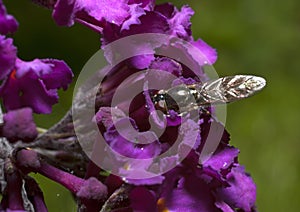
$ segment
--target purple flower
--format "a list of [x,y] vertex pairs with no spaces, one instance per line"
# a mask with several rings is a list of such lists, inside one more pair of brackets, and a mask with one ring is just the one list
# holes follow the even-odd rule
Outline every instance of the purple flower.
[[[239,165],[233,162],[237,157],[236,150],[228,147],[219,153],[215,153],[211,158],[211,161],[203,164],[203,169],[192,165],[197,164],[198,158],[195,154],[190,154],[184,162],[184,166],[177,169],[173,170],[166,174],[166,178],[164,186],[164,191],[161,197],[161,201],[163,200],[165,209],[177,211],[181,211],[189,209],[191,211],[196,211],[200,208],[204,211],[219,211],[220,205],[220,198],[224,203],[229,205],[230,211],[236,208],[242,209],[244,211],[250,211],[255,208],[253,199],[255,199],[255,187],[253,183],[249,184],[246,188],[250,188],[250,191],[244,190],[242,186],[237,186],[242,190],[239,195],[235,195],[236,193],[232,192],[228,192],[226,197],[220,197],[218,193],[220,191],[227,190],[225,191],[231,190],[232,185],[228,185],[228,177],[235,173],[235,166]],[[248,184],[249,183],[248,179],[243,179],[241,178],[237,181],[242,184]],[[227,198],[235,198],[238,204],[233,204],[225,198]],[[239,196],[242,194],[249,197],[248,199],[244,199]],[[229,150],[233,150],[231,154],[222,153]],[[240,172],[241,176],[247,176],[244,171]],[[241,204],[247,202],[247,207]],[[220,162],[226,165],[219,166]],[[182,199],[179,203],[177,199]],[[212,161],[216,161],[213,164]],[[237,189],[233,187],[232,189]]]
[[131,201],[135,203],[130,206],[135,209],[146,204],[138,200],[146,195],[152,196],[147,202],[147,208],[153,208],[157,207],[159,211],[219,211],[219,209],[226,211],[234,211],[234,209],[239,209],[242,211],[255,211],[256,188],[252,180],[235,161],[237,157],[238,150],[228,146],[225,149],[221,144],[218,151],[211,157],[211,159],[203,164],[203,168],[197,166],[199,158],[194,150],[189,155],[181,165],[164,174],[165,179],[160,185],[159,189],[153,187],[140,189],[139,196],[130,195]]
[[[164,175],[165,179],[160,185],[159,190],[155,187],[142,190],[144,192],[139,195],[150,194],[152,194],[157,201],[151,202],[149,199],[148,204],[153,204],[146,207],[157,207],[162,211],[219,211],[219,209],[227,211],[232,211],[237,208],[243,211],[251,211],[255,210],[256,189],[252,180],[236,162],[238,150],[228,145],[224,145],[228,140],[225,132],[223,138],[217,150],[210,159],[203,163],[201,167],[198,166],[199,155],[196,149],[192,150],[188,156],[181,164]],[[132,203],[138,201],[139,197],[131,196]],[[142,207],[139,203],[135,203],[131,208]],[[203,130],[208,125],[204,121],[201,125]],[[204,139],[202,142],[206,142]]]
[[[131,46],[127,43],[125,47],[121,46],[117,49],[113,49],[105,48],[108,44],[119,39],[132,35],[148,33],[156,33],[169,35],[170,41],[166,41],[165,45],[165,49],[161,49],[162,52],[171,52],[175,57],[180,58],[181,62],[189,63],[192,69],[200,74],[204,71],[198,70],[200,65],[211,65],[216,61],[217,55],[216,51],[200,39],[196,41],[194,41],[191,35],[190,22],[190,18],[193,13],[192,9],[186,6],[179,12],[173,5],[167,4],[161,6],[157,6],[152,10],[147,10],[141,7],[135,18],[139,18],[136,21],[124,22],[122,26],[118,26],[113,24],[107,24],[103,29],[102,47],[104,50],[106,59],[112,64],[114,64],[114,58],[119,58],[115,56],[116,52],[122,55],[137,55],[125,61],[130,66],[139,69],[147,69],[156,58],[153,53],[142,54],[145,52],[149,52],[153,51],[148,43],[141,43],[135,46]],[[175,45],[169,45],[173,37],[180,38],[191,43],[190,44],[195,47],[195,49],[187,48],[180,43],[176,43]],[[165,10],[161,8],[169,8]],[[195,52],[196,48],[199,51]],[[169,13],[166,11],[170,10]]]
[[[144,95],[139,96],[131,103],[132,107],[129,111],[129,118],[122,112],[127,106],[126,100],[120,102],[117,108],[101,108],[97,114],[96,119],[107,143],[113,150],[126,157],[141,158],[149,158],[154,157],[165,152],[174,145],[177,139],[181,141],[173,155],[162,159],[158,162],[154,160],[138,161],[124,167],[126,160],[117,156],[111,159],[116,167],[120,166],[119,173],[125,176],[133,172],[142,176],[148,172],[159,172],[173,166],[169,172],[157,177],[142,179],[136,179],[124,178],[125,182],[137,186],[147,185],[152,187],[138,190],[140,195],[130,195],[133,209],[148,208],[157,208],[161,210],[178,211],[219,211],[219,209],[227,208],[232,211],[236,208],[246,211],[255,210],[255,186],[249,176],[242,170],[238,169],[237,158],[239,151],[229,145],[229,135],[221,123],[217,122],[207,114],[200,113],[200,120],[196,123],[192,118],[193,116],[180,117],[175,111],[171,111],[165,123],[155,115],[154,107],[149,92],[145,90]],[[196,82],[192,78],[184,78],[186,69],[171,59],[156,58],[149,67],[160,67],[160,74],[155,75],[155,80],[146,82],[150,84],[158,81],[166,86],[177,85],[179,79],[187,84]],[[217,127],[223,131],[221,138],[215,137],[215,139],[221,139],[219,146],[212,156],[199,166],[200,155],[210,132],[210,127],[213,122]],[[109,104],[109,99],[106,95],[106,90],[111,96],[111,92],[117,85],[113,80],[120,80],[116,74],[112,77],[103,82],[104,88],[105,103]],[[151,127],[155,129],[166,125],[165,131],[157,139],[154,131],[147,131],[149,125],[149,116],[154,120]],[[153,134],[149,137],[145,136],[140,145],[133,141],[140,140],[133,136],[135,132]],[[173,81],[163,76],[165,72],[172,73],[180,77]],[[142,195],[152,196],[146,204],[138,204]],[[234,197],[237,193],[245,195],[246,199]],[[124,88],[124,94],[131,91],[128,84],[128,89]],[[112,121],[112,115],[117,119]],[[158,184],[161,189],[156,189]]]
[[6,114],[4,115],[3,120],[4,118],[3,135],[11,142],[15,142],[19,140],[21,140],[25,142],[29,142],[34,140],[37,136],[38,134],[35,123],[34,123],[32,114],[32,110],[29,108],[23,108],[16,110],[10,111]]
[[[87,210],[99,210],[103,204],[111,210],[128,211],[239,211],[255,211],[256,188],[251,178],[238,163],[239,150],[229,145],[229,135],[222,124],[212,117],[213,107],[207,107],[207,113],[200,110],[176,110],[177,105],[160,105],[153,100],[158,91],[185,84],[201,83],[208,79],[204,71],[204,66],[213,64],[217,58],[217,51],[201,40],[193,40],[190,19],[194,12],[189,6],[178,9],[171,4],[155,5],[154,0],[106,0],[102,1],[82,0],[56,0],[52,16],[59,25],[71,26],[76,21],[89,27],[102,35],[102,48],[108,62],[114,66],[101,83],[96,102],[96,113],[95,120],[107,145],[101,151],[104,162],[110,165],[106,173],[99,167],[95,167],[94,161],[89,164],[85,178],[67,172],[47,163],[47,150],[41,149],[39,153],[44,153],[43,158],[32,148],[14,149],[13,154],[7,156],[4,170],[8,193],[3,195],[0,209],[25,211],[21,190],[25,188],[28,197],[37,211],[46,211],[43,196],[36,182],[26,176],[31,172],[37,172],[69,189]],[[1,84],[0,94],[7,112],[4,116],[3,134],[11,143],[20,140],[27,142],[34,140],[37,135],[36,128],[32,118],[32,112],[41,113],[50,113],[52,105],[58,102],[58,88],[67,89],[73,75],[69,67],[62,61],[51,59],[38,59],[28,62],[18,59],[12,41],[0,35],[0,65],[2,69],[0,75]],[[154,33],[167,35],[167,40],[153,48],[148,42],[140,42],[127,43],[117,49],[111,48],[111,43],[121,38],[144,33]],[[5,34],[17,30],[17,23],[6,11],[0,0],[0,33]],[[208,142],[218,142],[217,149],[204,161],[202,155]],[[63,120],[61,124],[52,128],[46,140],[58,129],[63,128],[59,133],[68,131],[70,122]],[[116,203],[109,205],[120,187],[127,187]],[[52,153],[53,158],[61,158],[67,156],[67,152],[58,150]],[[223,134],[210,137],[212,125],[216,125]],[[138,87],[139,93],[131,101],[126,98],[128,93],[133,93]],[[114,106],[110,106],[116,91],[122,93]],[[134,55],[121,62],[117,61],[119,55]],[[126,79],[135,73],[136,77],[119,86]],[[123,197],[131,202],[123,207]],[[95,155],[99,149],[93,148]],[[156,109],[160,109],[164,114],[159,113]],[[122,177],[116,177],[115,172]]]
[[66,89],[71,81],[73,75],[69,67],[62,61],[51,59],[36,59],[30,62],[22,61],[18,59],[13,70],[3,83],[0,89],[0,95],[3,99],[3,103],[7,110],[12,110],[24,107],[31,107],[35,113],[50,113],[53,104],[57,103],[58,99],[57,89],[61,88]]
[[[30,107],[35,113],[50,113],[53,104],[57,103],[58,99],[57,89],[61,88],[66,89],[70,83],[73,76],[70,68],[62,61],[51,59],[36,59],[30,62],[27,62],[17,59],[17,49],[12,45],[13,40],[0,35],[0,67],[1,65],[0,79],[2,82],[0,89],[0,95],[3,99],[3,104],[7,110],[13,110],[25,107]],[[12,16],[6,14],[6,10],[1,0],[0,1],[0,34],[6,34],[10,32],[14,32],[17,28],[18,24]]]
[[[111,107],[111,111],[120,111],[116,113],[118,118],[113,123],[111,116],[116,114],[109,114],[110,109],[101,108],[97,114],[96,119],[107,143],[113,150],[124,156],[136,158],[149,158],[165,152],[175,145],[175,150],[171,156],[158,160],[137,161],[127,166],[126,160],[117,156],[111,159],[115,167],[119,166],[119,172],[123,177],[133,172],[145,177],[147,173],[165,173],[157,177],[141,179],[124,178],[124,182],[137,186],[147,185],[151,187],[140,189],[140,196],[152,196],[147,204],[139,204],[140,199],[139,195],[131,195],[132,209],[139,209],[158,208],[159,210],[180,211],[218,211],[225,208],[232,211],[237,208],[243,211],[251,211],[255,209],[255,185],[248,181],[252,179],[242,170],[236,184],[230,183],[231,176],[235,176],[235,169],[239,166],[237,162],[238,150],[229,145],[229,135],[222,124],[214,120],[208,113],[195,113],[201,117],[198,122],[193,121],[194,114],[183,116],[172,110],[165,119],[156,114],[151,95],[151,91],[147,90],[147,85],[152,88],[157,83],[167,88],[184,83],[189,84],[204,81],[206,77],[202,69],[202,65],[213,63],[216,59],[215,51],[202,41],[192,42],[195,47],[203,50],[207,57],[198,64],[200,74],[196,76],[186,67],[172,59],[154,55],[154,60],[149,64],[148,68],[159,70],[155,76],[151,76],[151,70],[142,75],[139,79],[132,80],[132,84],[142,81],[143,93],[137,96],[131,103],[121,100],[115,109]],[[133,59],[121,64],[104,80],[102,93],[104,105],[109,105],[115,90],[123,79],[138,71],[137,66],[131,67]],[[211,157],[203,163],[199,164],[200,156],[209,134],[212,123],[222,130],[221,138],[213,136],[213,139],[220,139],[220,143],[217,149]],[[158,139],[145,138],[153,142],[143,146],[135,145],[136,138],[131,136],[135,131],[142,133],[146,132],[155,134]],[[183,56],[194,62],[197,55],[191,49],[181,46],[177,46],[177,50],[181,50]],[[131,92],[131,85],[127,84],[121,90],[122,96],[126,96],[126,92]],[[147,131],[150,127],[154,129],[166,128],[161,135],[156,135],[156,131]],[[238,192],[248,197],[246,200],[232,197]],[[171,73],[178,78],[174,80],[165,73]],[[121,111],[125,111],[130,104],[128,117]],[[248,183],[250,191],[242,187]],[[122,70],[122,74],[118,75],[118,69]],[[181,141],[179,145],[175,143],[178,139]],[[149,124],[149,119],[154,121]],[[162,189],[157,189],[157,184]],[[121,123],[121,127],[115,127]],[[228,195],[227,199],[222,195]],[[122,123],[125,119],[127,124]],[[143,65],[147,67],[147,62]],[[166,172],[163,170],[171,170]]]
[[154,6],[154,0],[132,0],[128,1],[122,0],[113,0],[97,1],[95,4],[95,1],[69,0],[65,1],[61,0],[58,0],[54,6],[53,15],[52,13],[54,19],[58,25],[62,25],[69,26],[73,25],[75,21],[83,24],[89,27],[98,32],[102,33],[104,28],[107,24],[111,24],[126,29],[131,25],[140,23],[139,17],[145,13],[144,11],[148,11],[153,10]]
[[0,0],[0,34],[5,34],[12,33],[16,31],[18,27],[18,23],[13,16],[7,14],[6,9],[2,1],[3,0]]
[[[102,46],[106,58],[114,67],[101,84],[100,101],[102,105],[110,105],[115,91],[124,79],[143,70],[147,70],[129,83],[125,84],[119,91],[123,98],[128,93],[134,92],[134,83],[140,84],[141,92],[130,102],[125,98],[119,99],[117,104],[112,107],[99,107],[95,119],[108,145],[105,150],[112,149],[115,154],[108,154],[112,171],[116,171],[124,177],[124,182],[133,185],[134,189],[129,196],[132,204],[128,207],[134,210],[207,211],[217,211],[221,209],[250,211],[255,209],[255,186],[245,172],[241,169],[237,174],[237,160],[238,150],[229,145],[229,135],[222,125],[208,115],[201,112],[191,113],[185,115],[179,114],[174,110],[170,110],[167,117],[163,117],[156,113],[151,92],[148,88],[160,86],[164,89],[184,83],[189,84],[204,82],[207,78],[202,66],[213,64],[217,58],[216,50],[200,39],[195,41],[191,35],[191,24],[190,19],[194,12],[190,7],[186,6],[179,10],[169,3],[153,7],[153,1],[132,1],[120,1],[111,8],[112,1],[108,3],[100,9],[101,3],[91,6],[91,1],[57,1],[54,13],[54,19],[65,25],[71,25],[75,20],[102,34]],[[160,46],[156,46],[160,53],[171,52],[174,58],[168,58],[155,53],[148,44],[142,42],[135,45],[127,43],[117,49],[109,48],[112,42],[128,36],[143,33],[156,33],[169,35],[170,39]],[[218,128],[224,130],[222,138],[213,138],[221,140],[217,149],[208,160],[199,164],[201,154],[208,137],[211,123],[217,124]],[[161,173],[165,174],[142,179],[135,179],[128,177],[133,173],[147,176],[148,173]],[[115,64],[118,55],[137,55]],[[172,154],[157,161],[156,157],[168,151],[174,146]],[[179,38],[189,42],[190,46],[177,42],[170,44],[173,38]],[[234,194],[242,194],[246,196],[246,200],[234,198]],[[151,69],[159,70],[157,74],[152,76]],[[194,122],[195,115],[201,117],[198,122]],[[139,159],[129,164],[129,158]],[[249,183],[249,191],[243,187]],[[163,132],[158,131],[164,128]]]
[[[104,1],[95,3],[90,1],[77,1],[57,1],[53,14],[55,20],[62,25],[72,25],[75,20],[97,31],[103,35],[102,40],[102,48],[105,48],[106,45],[120,38],[136,34],[145,33],[158,33],[165,34],[183,39],[188,41],[202,52],[202,57],[200,61],[198,54],[187,50],[181,52],[185,57],[189,58],[193,57],[197,62],[196,67],[199,62],[203,64],[213,64],[216,59],[216,51],[201,40],[197,41],[193,41],[191,34],[191,24],[190,19],[194,12],[190,7],[186,6],[179,10],[174,6],[170,4],[165,4],[154,7],[154,1],[110,1],[108,2]],[[141,55],[130,58],[130,65],[139,69],[148,68],[151,63],[155,58],[153,55]],[[128,51],[141,52],[148,47],[146,45],[133,48],[124,48]],[[116,51],[110,52],[105,49],[105,54],[108,61],[112,63],[112,58]],[[120,51],[122,47],[117,50]],[[191,62],[196,63],[193,60]]]

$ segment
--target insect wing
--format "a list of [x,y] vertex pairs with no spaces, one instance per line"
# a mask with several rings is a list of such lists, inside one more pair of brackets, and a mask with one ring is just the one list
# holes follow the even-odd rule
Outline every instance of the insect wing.
[[261,77],[248,75],[237,75],[233,76],[229,76],[206,82],[200,87],[198,89],[199,94],[198,97],[197,102],[199,106],[203,105],[212,104],[217,104],[228,103],[243,99],[253,95],[262,89],[266,84],[265,79]]

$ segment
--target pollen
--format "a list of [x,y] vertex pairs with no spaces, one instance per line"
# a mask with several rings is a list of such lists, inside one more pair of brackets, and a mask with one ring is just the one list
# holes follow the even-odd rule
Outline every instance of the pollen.
[[131,167],[130,164],[127,163],[123,166],[125,170],[130,170]]
[[161,212],[170,212],[168,208],[166,207],[165,200],[164,198],[160,198],[157,202],[158,211]]
[[15,80],[16,78],[16,70],[15,69],[11,72],[10,77],[10,78]]

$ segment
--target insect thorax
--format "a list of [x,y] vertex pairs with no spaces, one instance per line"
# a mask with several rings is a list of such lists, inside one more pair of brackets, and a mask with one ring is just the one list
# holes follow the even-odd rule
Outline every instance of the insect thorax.
[[184,85],[181,85],[174,87],[167,90],[161,90],[153,97],[153,101],[156,109],[161,111],[167,115],[169,110],[173,110],[179,114],[183,112],[185,112],[196,109],[199,107],[196,100],[199,98],[199,94],[196,89],[189,88],[188,86]]

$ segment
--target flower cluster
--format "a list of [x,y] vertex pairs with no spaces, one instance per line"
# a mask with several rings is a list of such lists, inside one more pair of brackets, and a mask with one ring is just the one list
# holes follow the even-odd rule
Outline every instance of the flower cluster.
[[[59,88],[67,89],[72,80],[73,74],[71,70],[64,61],[53,59],[35,59],[32,61],[23,61],[17,57],[17,49],[13,44],[13,39],[6,36],[15,32],[18,28],[18,23],[13,16],[7,14],[6,9],[0,0],[0,78],[1,82],[0,87],[0,96],[6,112],[3,117],[3,123],[1,127],[1,152],[0,156],[1,164],[1,174],[5,179],[4,184],[6,188],[1,188],[2,197],[1,206],[1,211],[27,211],[34,208],[37,211],[47,211],[42,194],[35,180],[26,175],[29,171],[38,172],[63,184],[65,183],[67,187],[81,197],[85,197],[91,193],[86,191],[91,185],[94,187],[97,183],[101,186],[103,185],[95,179],[91,178],[87,180],[83,180],[68,173],[59,170],[41,161],[34,151],[25,150],[18,147],[18,143],[31,143],[38,136],[38,132],[32,116],[33,112],[38,113],[51,113],[52,105],[58,102],[58,94],[57,92]],[[94,188],[95,193],[105,195],[106,189],[104,186],[98,189]],[[69,181],[73,181],[72,187]],[[32,203],[26,205],[26,201]],[[22,187],[24,182],[25,189]]]
[[[58,100],[57,89],[67,89],[73,77],[71,70],[63,61],[52,59],[38,59],[28,62],[23,61],[17,57],[17,50],[11,38],[6,37],[6,34],[15,32],[18,26],[17,21],[7,13],[2,1],[0,0],[0,93],[5,111],[1,130],[2,142],[1,146],[6,150],[0,153],[1,161],[5,162],[2,168],[6,186],[2,193],[1,210],[12,211],[47,211],[42,192],[34,179],[27,175],[32,172],[39,173],[64,186],[74,194],[81,210],[94,211],[221,211],[229,212],[238,211],[250,212],[255,210],[256,188],[254,182],[238,162],[239,150],[229,145],[229,135],[222,124],[212,115],[214,108],[210,107],[205,110],[194,111],[183,114],[171,109],[163,117],[159,113],[153,100],[153,90],[149,89],[159,84],[167,88],[183,83],[188,85],[203,82],[208,78],[204,71],[204,66],[211,66],[217,59],[217,52],[202,40],[193,40],[190,19],[194,12],[189,6],[183,6],[180,10],[169,3],[158,5],[152,0],[107,0],[99,1],[65,0],[49,1],[48,7],[53,9],[53,17],[57,24],[70,27],[76,22],[83,24],[101,35],[101,47],[107,60],[113,67],[106,75],[97,93],[96,104],[96,113],[92,121],[96,123],[107,145],[103,147],[105,152],[111,149],[118,154],[101,155],[110,165],[111,170],[105,170],[96,164],[97,158],[93,160],[86,159],[84,153],[78,152],[84,174],[77,172],[72,160],[67,169],[66,160],[60,166],[57,159],[65,159],[69,156],[73,159],[76,152],[69,153],[66,149],[70,148],[69,141],[75,139],[71,113],[67,114],[60,123],[38,137],[38,133],[32,117],[32,113],[51,113],[51,108]],[[113,42],[133,35],[154,34],[167,35],[167,40],[155,47],[159,54],[150,47],[147,42],[138,42],[125,49],[110,48]],[[118,90],[118,86],[127,78],[141,72],[121,89],[121,96],[126,96],[134,82],[141,82],[142,90],[132,101],[121,99],[116,102],[117,106],[111,106],[115,94]],[[50,145],[64,147],[53,152],[56,163],[52,163],[43,150],[45,143],[41,142],[45,137]],[[205,161],[201,157],[206,145],[216,139],[218,143],[216,150]],[[162,173],[152,177],[134,178],[130,176],[144,175],[149,173]],[[219,136],[211,136],[212,126],[222,132]],[[118,62],[117,55],[125,55],[125,60]],[[171,149],[172,154],[156,159]],[[172,57],[163,56],[165,52],[172,53]],[[180,39],[189,44],[185,45],[175,39]],[[165,129],[159,136],[157,129]],[[93,153],[97,155],[98,149],[93,149]],[[91,137],[85,136],[87,142]],[[155,76],[151,70],[156,70]],[[129,163],[133,158],[135,163]]]

